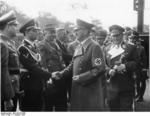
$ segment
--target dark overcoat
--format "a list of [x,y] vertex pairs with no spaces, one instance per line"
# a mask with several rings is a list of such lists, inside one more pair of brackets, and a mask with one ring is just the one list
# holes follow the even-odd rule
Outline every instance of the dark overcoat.
[[[120,47],[121,49],[122,50],[116,49],[116,50],[112,55],[110,51],[114,48],[113,46],[115,45],[111,44],[105,48],[105,52],[107,68],[107,75],[109,82],[107,87],[108,91],[108,96],[107,96],[110,100],[114,98],[120,93],[118,92],[129,92],[134,93],[134,83],[133,72],[135,72],[137,68],[138,58],[139,60],[138,56],[136,46],[128,43],[122,43]],[[126,70],[122,72],[119,72],[115,73],[115,75],[111,77],[108,74],[109,70],[113,68],[115,65],[119,65],[120,63],[125,64]],[[122,52],[119,51],[123,50],[122,51]]]
[[75,81],[75,80],[72,81],[72,85],[71,102],[71,111],[102,111],[104,107],[104,102],[102,84],[101,75],[103,75],[105,71],[105,64],[102,51],[98,43],[91,39],[92,38],[87,38],[83,45],[77,47],[74,54],[72,63],[63,71],[62,70],[63,75],[67,74],[71,71],[73,71],[73,76],[79,75],[79,79]]

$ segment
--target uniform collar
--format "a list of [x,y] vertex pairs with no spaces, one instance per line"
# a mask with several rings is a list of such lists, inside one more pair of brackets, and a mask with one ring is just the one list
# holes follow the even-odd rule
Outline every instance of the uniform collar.
[[90,43],[91,43],[92,39],[93,38],[89,37],[88,38],[81,42],[81,44],[84,49],[84,51],[85,51]]
[[3,41],[8,41],[9,39],[10,38],[2,33],[0,35],[1,39],[5,40]]
[[15,41],[12,40],[7,36],[3,34],[0,35],[2,40],[6,42],[8,46],[9,45],[10,46],[15,45]]
[[24,38],[24,42],[32,46],[34,46],[34,42],[29,41],[31,40],[25,39]]

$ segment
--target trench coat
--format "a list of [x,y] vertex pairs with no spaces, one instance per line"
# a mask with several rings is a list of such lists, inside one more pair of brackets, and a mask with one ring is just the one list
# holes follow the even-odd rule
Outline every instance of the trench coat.
[[102,51],[98,43],[93,40],[89,37],[90,38],[87,38],[83,44],[78,46],[75,51],[72,62],[71,63],[68,67],[61,72],[63,75],[63,76],[71,72],[72,70],[74,76],[78,75],[79,77],[79,79],[75,81],[76,80],[72,80],[72,84],[71,101],[71,111],[103,111],[104,107],[104,99],[103,95],[102,82],[101,78],[105,71],[105,62],[104,60]]
[[5,38],[1,35],[0,34],[0,39],[1,55],[1,100],[7,101],[8,100],[12,99],[14,96],[13,85],[12,87],[11,79],[9,73],[8,65],[9,59],[9,50],[6,42],[4,41],[6,40],[2,40]]

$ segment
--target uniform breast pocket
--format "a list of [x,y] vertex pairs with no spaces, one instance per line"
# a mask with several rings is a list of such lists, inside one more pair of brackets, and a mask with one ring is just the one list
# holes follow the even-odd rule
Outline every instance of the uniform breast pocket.
[[84,56],[81,60],[81,66],[83,66],[85,70],[91,69],[92,68],[92,64],[91,60],[88,56]]

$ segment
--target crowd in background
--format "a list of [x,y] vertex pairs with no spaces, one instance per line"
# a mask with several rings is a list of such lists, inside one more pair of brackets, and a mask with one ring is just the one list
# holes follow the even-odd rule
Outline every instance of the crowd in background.
[[[52,24],[45,24],[43,30],[36,25],[36,21],[32,19],[24,23],[19,30],[21,32],[17,32],[17,19],[12,12],[0,17],[1,47],[1,89],[2,87],[1,96],[1,111],[16,111],[17,105],[21,111],[94,111],[133,111],[133,102],[142,102],[146,86],[146,80],[148,79],[146,58],[147,58],[144,47],[141,44],[141,40],[138,32],[128,27],[122,27],[118,25],[113,25],[109,28],[109,32],[103,29],[96,29],[93,25],[81,20],[77,21],[77,26],[70,32],[61,27],[56,27]],[[82,79],[79,83],[79,86],[75,84],[82,78],[88,78],[84,80],[87,83],[82,85]],[[122,48],[126,52],[118,58],[116,53],[122,52]],[[88,79],[89,78],[98,76],[102,78],[100,81],[92,79]],[[100,88],[96,82],[102,83]],[[79,49],[82,44],[84,49]],[[111,51],[113,49],[117,50],[115,52]],[[115,48],[116,44],[119,48]],[[110,53],[113,56],[109,57]],[[91,59],[93,64],[90,64]],[[89,35],[86,38],[85,35]],[[71,64],[72,68],[69,68]],[[80,75],[78,78],[77,74]],[[114,60],[112,64],[112,59]]]

